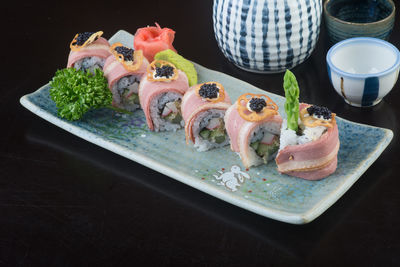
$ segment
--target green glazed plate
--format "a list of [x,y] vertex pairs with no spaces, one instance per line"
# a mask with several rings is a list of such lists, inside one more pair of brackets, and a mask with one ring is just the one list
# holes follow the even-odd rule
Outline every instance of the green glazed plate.
[[[310,181],[279,174],[274,161],[262,166],[252,168],[248,171],[244,168],[238,155],[230,150],[229,146],[205,152],[198,152],[190,145],[186,145],[184,131],[155,133],[148,130],[143,112],[139,110],[132,115],[120,114],[108,109],[91,110],[80,121],[72,122],[59,118],[56,107],[49,95],[48,83],[36,91],[21,98],[20,103],[33,113],[71,133],[111,151],[148,167],[213,196],[263,216],[288,223],[299,224],[308,223],[320,215],[341,197],[374,162],[391,141],[393,134],[391,130],[360,124],[337,118],[341,146],[338,155],[338,167],[334,174],[320,181]],[[231,99],[237,99],[242,93],[266,93],[262,90],[240,80],[195,64],[200,83],[208,81],[217,81],[223,84]],[[121,29],[110,39],[110,43],[120,42],[130,48],[133,44],[133,35]],[[284,97],[266,92],[272,100],[283,110]]]

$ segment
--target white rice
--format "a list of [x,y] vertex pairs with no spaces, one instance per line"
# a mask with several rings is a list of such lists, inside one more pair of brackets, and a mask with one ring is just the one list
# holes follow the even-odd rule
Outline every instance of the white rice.
[[132,103],[129,102],[127,98],[123,97],[123,93],[126,88],[130,90],[129,94],[130,93],[133,93],[138,94],[138,89],[140,81],[140,76],[130,75],[123,77],[113,85],[112,92],[114,104],[118,107],[129,111],[133,111],[139,108],[141,106],[140,105]]
[[200,131],[209,124],[209,121],[214,118],[221,118],[223,119],[225,114],[225,110],[213,109],[211,109],[204,112],[203,112],[197,116],[193,123],[192,129],[195,140],[194,147],[200,152],[209,150],[213,148],[219,148],[228,145],[230,141],[228,136],[229,135],[225,134],[225,138],[226,138],[224,142],[218,144],[202,138],[199,134]]
[[285,119],[284,118],[281,129],[280,142],[280,146],[279,150],[283,149],[284,148],[289,145],[296,145],[310,143],[308,142],[314,141],[320,138],[323,133],[327,130],[327,128],[323,126],[311,127],[304,126],[304,123],[303,125],[300,119],[299,120],[299,126],[302,131],[302,135],[297,135],[295,131],[287,128],[287,120]]
[[173,102],[182,99],[182,95],[178,93],[174,92],[169,92],[161,94],[160,94],[153,99],[150,104],[150,115],[152,119],[154,125],[154,129],[156,132],[161,131],[175,131],[183,127],[184,123],[183,118],[179,124],[172,123],[167,120],[165,120],[161,117],[161,113],[165,106],[168,102]]
[[323,126],[319,126],[315,127],[305,127],[303,131],[303,135],[299,136],[298,139],[298,143],[300,144],[304,144],[309,142],[314,141],[320,138],[322,134],[326,131],[327,128]]
[[74,65],[75,69],[79,70],[83,70],[85,73],[88,69],[91,73],[94,73],[94,70],[97,68],[101,70],[102,70],[106,59],[94,56],[92,57],[86,57],[79,60],[74,63]]

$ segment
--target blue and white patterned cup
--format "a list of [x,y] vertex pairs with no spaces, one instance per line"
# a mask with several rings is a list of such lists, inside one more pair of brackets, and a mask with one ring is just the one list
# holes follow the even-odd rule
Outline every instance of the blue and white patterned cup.
[[322,0],[214,0],[213,15],[215,37],[220,48],[224,55],[238,67],[248,71],[263,73],[281,72],[296,66],[306,60],[314,49],[319,36],[322,7]]
[[353,106],[360,107],[364,107],[373,106],[379,103],[393,88],[398,78],[400,65],[400,53],[398,49],[388,42],[380,39],[368,37],[358,37],[344,40],[331,47],[326,56],[328,73],[331,82],[337,93],[342,96],[347,103]]

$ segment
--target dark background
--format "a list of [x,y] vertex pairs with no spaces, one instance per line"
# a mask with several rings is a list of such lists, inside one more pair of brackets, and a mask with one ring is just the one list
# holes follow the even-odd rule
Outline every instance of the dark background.
[[[69,44],[76,32],[103,30],[107,39],[121,28],[133,33],[139,28],[157,22],[163,27],[170,27],[176,31],[174,46],[184,56],[206,67],[223,72],[248,82],[260,88],[282,95],[282,74],[266,75],[251,74],[240,70],[227,61],[219,50],[214,37],[212,17],[212,1],[171,1],[89,2],[85,1],[45,4],[11,1],[1,7],[1,47],[2,51],[0,112],[2,125],[0,132],[0,266],[180,266],[184,265],[235,266],[326,265],[331,266],[364,265],[387,266],[400,264],[400,222],[399,137],[400,98],[399,83],[380,104],[372,108],[355,108],[345,104],[329,83],[325,63],[325,56],[329,47],[324,24],[315,50],[308,60],[293,70],[298,79],[301,90],[301,101],[327,106],[341,117],[354,121],[392,129],[395,135],[387,149],[365,173],[332,207],[311,223],[304,225],[292,225],[265,218],[231,205],[83,140],[47,122],[22,107],[19,102],[20,97],[34,91],[49,81],[56,70],[66,66]],[[400,26],[398,18],[390,41],[400,48]]]

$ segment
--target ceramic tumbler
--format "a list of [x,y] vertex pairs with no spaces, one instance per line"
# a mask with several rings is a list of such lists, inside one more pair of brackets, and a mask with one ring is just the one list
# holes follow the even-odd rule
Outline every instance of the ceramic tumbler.
[[213,11],[214,32],[219,47],[227,59],[240,68],[248,71],[264,73],[280,72],[292,68],[305,61],[311,54],[314,49],[319,36],[322,8],[322,0],[214,0]]

